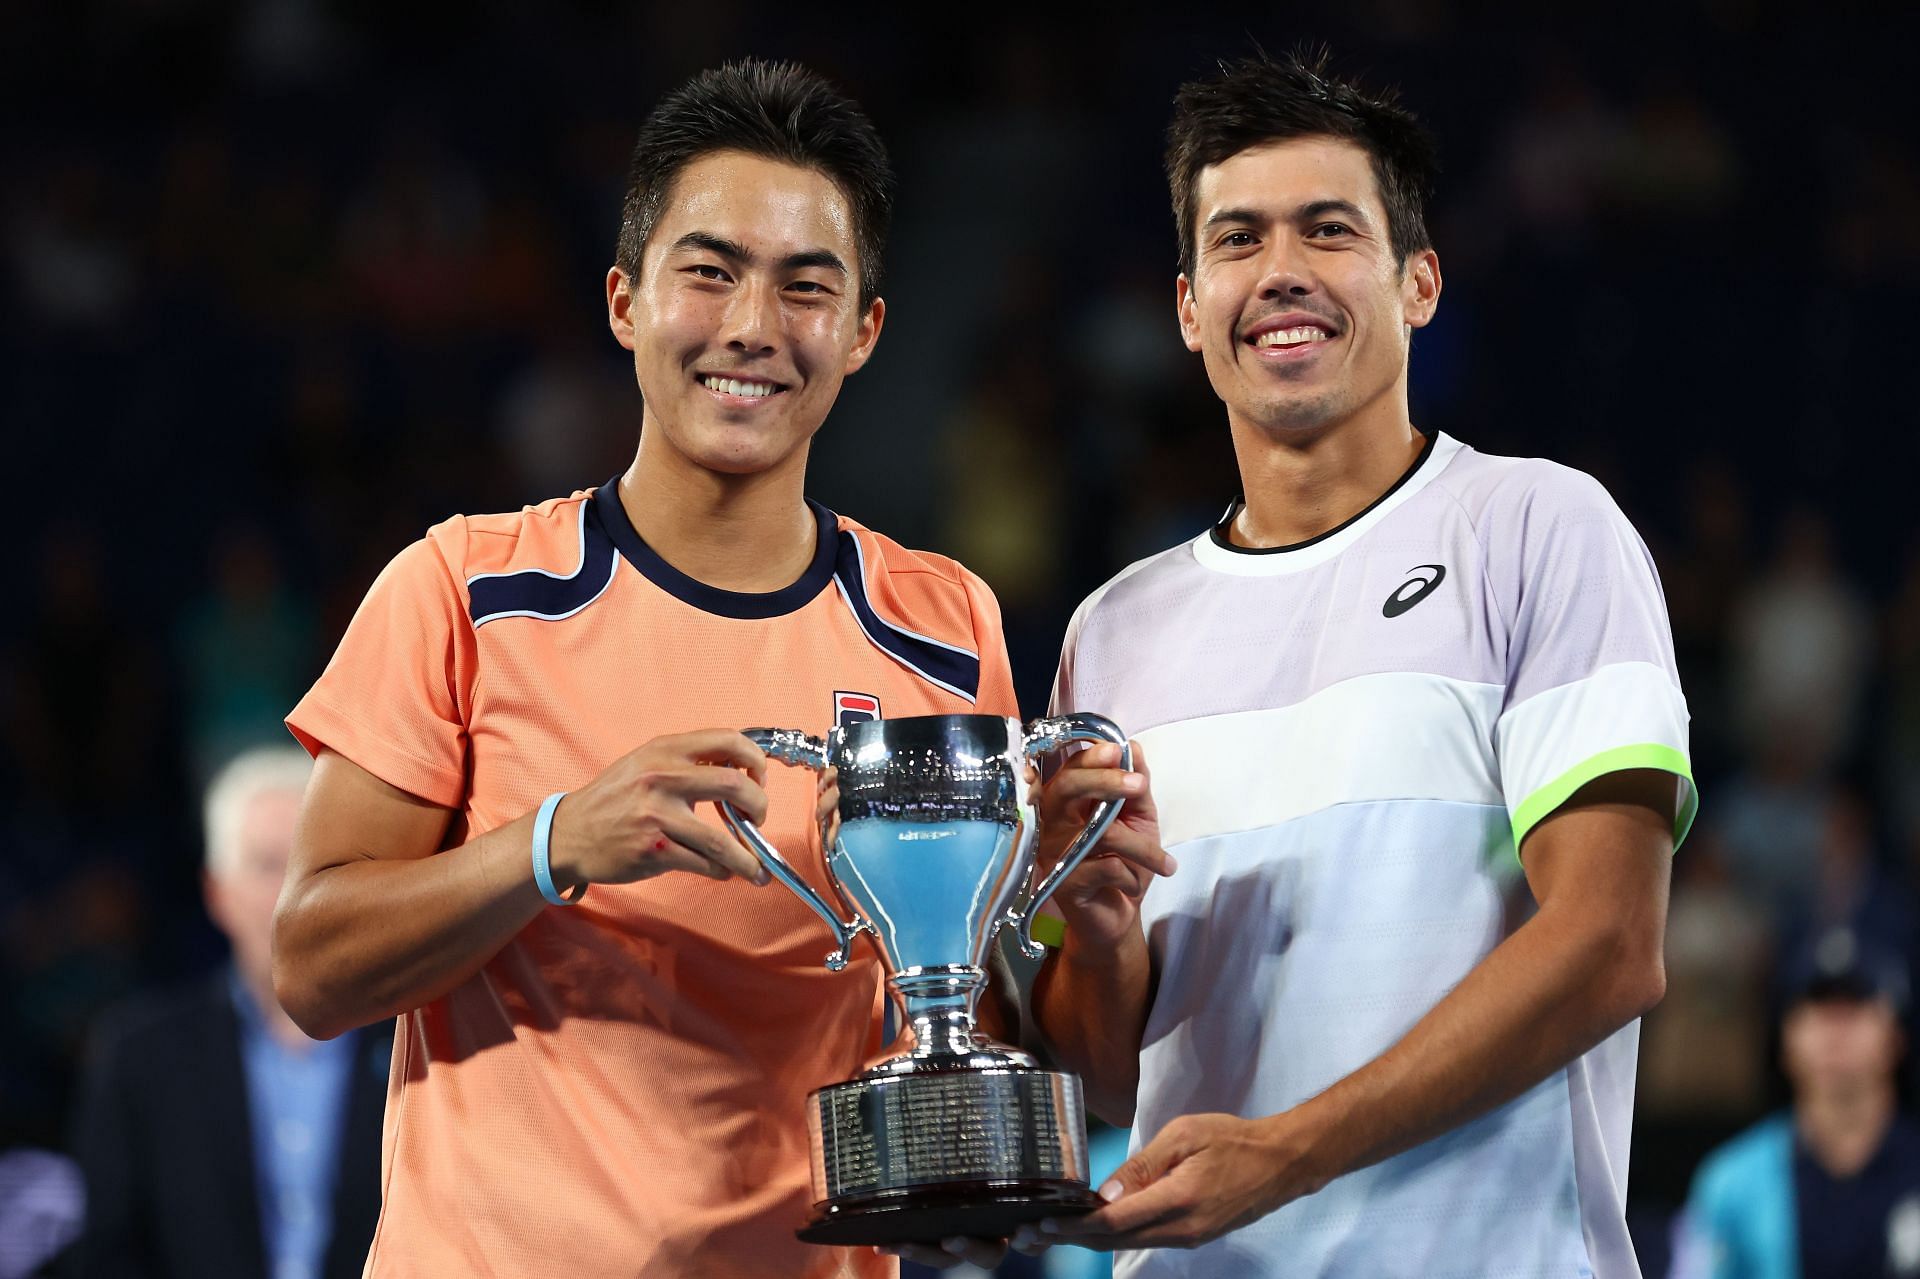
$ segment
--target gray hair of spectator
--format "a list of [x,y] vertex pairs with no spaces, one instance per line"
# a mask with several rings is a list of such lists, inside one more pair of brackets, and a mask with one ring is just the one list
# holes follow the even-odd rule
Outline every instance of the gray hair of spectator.
[[1439,171],[1436,147],[1428,133],[1392,92],[1371,93],[1355,82],[1329,73],[1330,50],[1301,49],[1278,60],[1261,49],[1246,59],[1219,61],[1217,75],[1182,85],[1176,96],[1165,163],[1178,237],[1180,270],[1191,278],[1196,254],[1196,185],[1201,171],[1251,148],[1294,138],[1324,136],[1352,143],[1367,152],[1387,215],[1390,245],[1403,266],[1410,254],[1432,247],[1425,217]]
[[885,147],[863,109],[817,74],[795,63],[745,59],[704,71],[661,99],[642,126],[632,155],[615,261],[631,280],[638,275],[643,252],[679,172],[696,159],[719,152],[736,151],[819,171],[834,183],[850,204],[855,230],[860,303],[863,310],[877,298],[885,245],[893,204],[894,178]]
[[204,865],[209,876],[220,880],[232,874],[240,867],[242,833],[249,804],[261,794],[283,790],[304,791],[312,771],[312,761],[303,749],[290,745],[259,747],[242,752],[222,767],[205,790],[203,812],[205,845]]

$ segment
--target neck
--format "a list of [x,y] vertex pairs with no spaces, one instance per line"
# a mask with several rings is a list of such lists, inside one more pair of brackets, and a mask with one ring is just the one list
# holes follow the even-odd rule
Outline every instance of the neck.
[[619,498],[636,532],[668,565],[709,586],[734,592],[765,593],[789,586],[804,574],[817,549],[816,521],[803,496],[806,446],[770,470],[744,475],[723,474],[694,464],[659,440],[662,433],[643,429],[638,455],[619,483]]
[[1811,1156],[1830,1175],[1841,1178],[1850,1177],[1860,1171],[1880,1147],[1893,1120],[1896,1107],[1893,1089],[1880,1081],[1864,1088],[1820,1094],[1808,1093],[1795,1104],[1795,1124],[1801,1140]]
[[1230,413],[1230,425],[1246,502],[1230,526],[1231,541],[1252,548],[1286,546],[1322,535],[1364,511],[1405,473],[1425,443],[1408,418],[1403,393],[1383,395],[1361,412],[1326,426],[1298,431],[1272,431]]

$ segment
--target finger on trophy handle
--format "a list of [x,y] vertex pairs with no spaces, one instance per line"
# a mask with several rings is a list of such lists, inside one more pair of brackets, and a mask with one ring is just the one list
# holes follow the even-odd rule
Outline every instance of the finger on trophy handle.
[[[1041,959],[1046,947],[1031,937],[1031,925],[1039,908],[1072,873],[1102,838],[1125,802],[1121,797],[1101,801],[1091,813],[1088,823],[1038,885],[1013,908],[1006,921],[1014,926],[1016,940],[1023,954],[1030,959]],[[1028,726],[1026,748],[1028,758],[1056,750],[1077,742],[1109,742],[1121,747],[1120,769],[1132,772],[1132,744],[1123,731],[1107,717],[1085,712],[1072,712],[1065,715],[1037,720]]]
[[[778,880],[820,916],[831,929],[837,946],[825,956],[825,966],[832,971],[841,971],[848,963],[852,941],[862,932],[874,932],[871,923],[855,911],[852,920],[844,920],[794,868],[749,819],[725,800],[714,800],[725,827],[751,851],[774,879]],[[826,743],[797,730],[757,728],[745,730],[744,735],[773,759],[821,772],[826,766]]]
[[766,728],[744,729],[742,734],[769,756],[789,765],[806,767],[817,773],[825,770],[827,757],[826,742],[798,730]]

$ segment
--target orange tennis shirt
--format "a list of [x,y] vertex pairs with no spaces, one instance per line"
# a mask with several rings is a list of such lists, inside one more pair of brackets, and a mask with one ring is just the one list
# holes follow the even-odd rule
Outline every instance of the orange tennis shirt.
[[[549,907],[466,983],[399,1019],[383,1140],[383,1207],[365,1274],[376,1279],[452,1276],[546,1277],[735,1276],[786,1279],[893,1275],[896,1264],[865,1249],[827,1249],[795,1240],[811,1201],[805,1098],[809,1090],[850,1077],[880,1046],[878,960],[864,941],[843,973],[822,966],[832,940],[823,922],[785,888],[672,873],[631,885],[594,885],[577,907]],[[526,814],[551,792],[581,787],[619,757],[657,736],[710,727],[784,726],[822,735],[839,719],[961,712],[1017,714],[997,605],[985,584],[950,559],[911,551],[819,506],[817,554],[799,582],[768,595],[723,592],[678,573],[638,538],[611,484],[511,514],[450,518],[400,554],[374,583],[325,672],[287,720],[309,751],[331,748],[394,786],[454,811],[448,847]],[[816,887],[825,885],[809,772],[770,763],[767,835]]]

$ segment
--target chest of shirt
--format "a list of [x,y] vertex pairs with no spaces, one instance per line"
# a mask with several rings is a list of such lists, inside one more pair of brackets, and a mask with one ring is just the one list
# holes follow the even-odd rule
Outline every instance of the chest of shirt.
[[[1329,562],[1285,575],[1237,576],[1213,571],[1185,559],[1140,592],[1116,592],[1087,620],[1074,655],[1075,706],[1109,713],[1132,733],[1187,720],[1297,706],[1355,679],[1386,674],[1416,674],[1459,685],[1503,687],[1507,671],[1507,625],[1486,586],[1482,558],[1469,530],[1442,529],[1430,536],[1389,536],[1390,526]],[[1405,710],[1418,716],[1428,708],[1411,704]]]
[[[593,779],[612,762],[656,737],[702,729],[791,728],[823,736],[842,714],[914,715],[971,711],[970,704],[903,667],[874,646],[832,590],[789,614],[765,619],[723,617],[680,603],[637,579],[618,583],[593,609],[561,622],[512,617],[480,627],[469,724],[469,825],[476,833],[510,821],[556,790],[572,790]],[[769,771],[768,837],[785,848],[809,843],[815,778],[804,770],[775,765]]]

